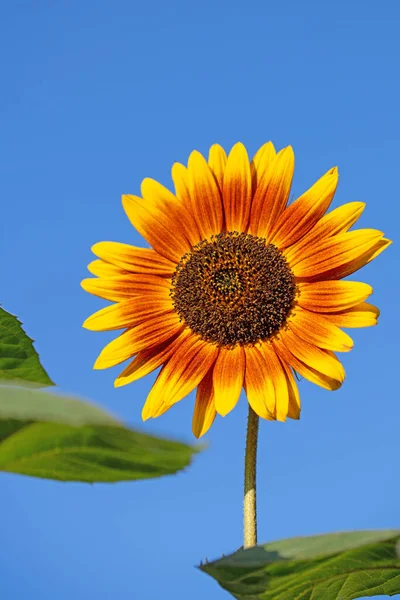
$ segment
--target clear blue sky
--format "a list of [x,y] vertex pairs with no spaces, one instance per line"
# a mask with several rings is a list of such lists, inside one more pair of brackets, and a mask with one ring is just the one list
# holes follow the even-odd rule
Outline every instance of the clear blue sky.
[[[140,410],[155,375],[115,391],[112,383],[117,370],[94,372],[91,367],[99,351],[114,334],[88,332],[80,327],[83,320],[105,303],[83,292],[79,284],[91,259],[90,246],[99,240],[115,240],[140,245],[143,241],[126,220],[120,202],[121,193],[138,193],[141,180],[148,175],[170,186],[170,167],[175,160],[184,162],[193,148],[205,152],[214,141],[228,148],[240,139],[251,152],[270,138],[279,148],[292,143],[297,157],[293,194],[300,194],[331,166],[339,165],[340,181],[334,205],[359,199],[368,203],[359,225],[381,229],[395,241],[399,233],[399,57],[398,27],[400,4],[395,0],[337,0],[334,4],[311,0],[285,2],[220,0],[154,2],[67,0],[14,1],[0,5],[0,82],[1,304],[23,320],[47,369],[60,388],[97,401],[135,425],[141,425]],[[64,484],[3,474],[0,479],[2,508],[0,576],[4,600],[137,599],[173,598],[177,600],[230,597],[214,581],[194,568],[198,561],[235,550],[242,544],[242,467],[246,406],[243,398],[233,413],[217,420],[207,437],[209,447],[187,471],[173,477],[141,483],[106,485]],[[262,423],[259,459],[259,538],[263,541],[298,535],[349,529],[399,527],[399,483],[397,468],[399,419],[398,370],[398,249],[396,244],[354,278],[374,285],[374,301],[382,310],[379,327],[353,331],[355,349],[343,357],[348,379],[340,391],[329,393],[303,381],[300,385],[303,408],[301,422]],[[192,395],[160,419],[145,423],[144,430],[191,440]]]

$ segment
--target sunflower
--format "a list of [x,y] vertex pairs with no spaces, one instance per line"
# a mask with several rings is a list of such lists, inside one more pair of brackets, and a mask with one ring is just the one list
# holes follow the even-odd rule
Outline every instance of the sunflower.
[[376,324],[380,311],[366,300],[374,290],[365,283],[342,280],[372,260],[391,243],[382,232],[372,229],[349,230],[363,212],[364,202],[351,202],[327,213],[338,184],[338,169],[332,168],[301,196],[288,205],[294,169],[294,154],[290,145],[277,153],[269,141],[259,149],[250,162],[244,145],[238,142],[227,155],[220,145],[210,147],[208,162],[197,150],[191,153],[187,167],[176,162],[171,169],[175,194],[150,178],[143,179],[140,197],[129,195],[122,196],[123,207],[131,223],[152,248],[141,248],[117,242],[99,242],[91,248],[98,259],[90,263],[89,270],[96,278],[83,279],[82,288],[113,303],[87,318],[83,326],[94,331],[125,330],[103,349],[94,365],[94,369],[105,369],[132,359],[115,381],[116,387],[128,384],[162,366],[144,405],[142,415],[144,420],[161,415],[197,387],[192,427],[195,436],[200,437],[208,431],[217,414],[225,416],[235,407],[243,387],[250,405],[257,415],[268,420],[299,419],[300,401],[294,372],[327,390],[338,390],[345,377],[344,369],[334,352],[348,352],[354,342],[341,328],[364,327]]

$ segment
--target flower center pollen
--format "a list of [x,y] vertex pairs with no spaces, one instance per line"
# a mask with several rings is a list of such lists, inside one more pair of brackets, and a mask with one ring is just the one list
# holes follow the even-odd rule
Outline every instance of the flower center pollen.
[[277,333],[284,324],[293,305],[296,293],[295,278],[280,250],[272,244],[266,245],[265,239],[244,233],[231,232],[217,234],[210,239],[201,241],[182,257],[172,278],[171,296],[175,310],[186,324],[206,341],[223,346],[232,346],[236,344],[252,344],[268,338]]

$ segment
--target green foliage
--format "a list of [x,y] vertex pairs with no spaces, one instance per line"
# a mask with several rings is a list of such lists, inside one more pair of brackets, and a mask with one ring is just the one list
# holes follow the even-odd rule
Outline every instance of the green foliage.
[[54,385],[39,361],[39,358],[33,346],[33,341],[26,334],[22,328],[20,321],[14,316],[0,308],[0,380],[9,380],[33,382],[45,386]]
[[291,539],[275,542],[245,550],[240,550],[231,555],[210,563],[201,565],[201,569],[216,579],[222,587],[228,591],[238,600],[348,600],[377,595],[391,596],[400,593],[400,566],[399,549],[400,531],[361,531]]
[[153,478],[174,473],[189,465],[198,448],[177,442],[154,437],[126,428],[113,417],[94,406],[68,397],[28,388],[0,386],[0,470],[8,472],[66,481],[99,482],[113,482]]

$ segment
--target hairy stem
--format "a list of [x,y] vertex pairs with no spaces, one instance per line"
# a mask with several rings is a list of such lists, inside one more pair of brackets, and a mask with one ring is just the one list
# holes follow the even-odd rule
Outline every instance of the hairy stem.
[[249,404],[246,441],[245,460],[244,485],[244,548],[248,548],[257,545],[257,518],[256,495],[256,472],[257,450],[259,418]]

